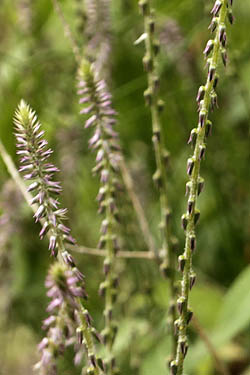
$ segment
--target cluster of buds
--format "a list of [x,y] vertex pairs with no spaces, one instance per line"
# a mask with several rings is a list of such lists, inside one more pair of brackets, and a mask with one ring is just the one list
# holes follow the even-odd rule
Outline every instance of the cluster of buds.
[[73,258],[66,248],[67,243],[75,244],[75,240],[70,235],[70,229],[61,222],[65,219],[66,209],[58,209],[59,203],[53,196],[59,195],[62,189],[59,182],[53,180],[54,173],[58,171],[56,167],[47,161],[53,151],[47,148],[47,141],[43,139],[44,133],[34,111],[22,100],[15,114],[14,119],[17,143],[17,153],[21,158],[19,171],[24,173],[24,179],[33,181],[28,188],[28,192],[35,192],[35,195],[30,203],[38,205],[34,218],[42,223],[42,228],[40,232],[40,239],[47,234],[49,238],[49,249],[52,255],[60,260],[51,269],[46,284],[49,289],[48,295],[52,300],[48,307],[47,311],[53,313],[44,323],[44,327],[49,330],[47,337],[43,339],[39,346],[42,353],[42,360],[35,366],[43,374],[54,374],[56,370],[56,357],[64,351],[65,343],[76,342],[77,332],[81,331],[83,338],[76,347],[76,363],[81,357],[82,350],[85,346],[89,364],[87,374],[100,375],[103,371],[99,360],[93,360],[96,356],[92,336],[99,337],[90,323],[91,319],[87,310],[83,308],[82,300],[87,298],[84,282],[84,277],[77,267]]
[[[49,315],[43,322],[43,329],[47,331],[47,335],[42,340],[38,346],[38,348],[41,353],[41,360],[35,365],[35,369],[39,370],[40,374],[47,374],[51,375],[56,374],[56,362],[58,357],[63,355],[67,346],[74,345],[75,349],[75,364],[79,364],[82,358],[83,344],[87,349],[87,356],[88,360],[87,371],[88,374],[101,374],[104,370],[104,366],[102,360],[96,356],[84,337],[84,333],[89,330],[95,338],[99,339],[98,335],[91,324],[92,320],[87,310],[82,307],[79,298],[86,298],[86,292],[84,286],[82,277],[72,269],[61,263],[55,262],[50,269],[45,284],[48,290],[47,295],[51,300],[47,308]],[[96,367],[100,370],[95,371]]]
[[[116,232],[117,221],[119,220],[116,202],[116,193],[120,189],[119,176],[120,147],[118,140],[118,134],[114,131],[113,127],[116,122],[115,117],[116,113],[111,106],[111,96],[108,92],[104,81],[98,79],[93,66],[88,61],[83,61],[79,73],[79,95],[81,95],[80,104],[84,104],[84,108],[80,111],[88,117],[85,123],[85,128],[92,127],[95,131],[89,141],[89,147],[96,152],[96,164],[93,170],[94,174],[99,174],[100,178],[100,186],[97,198],[99,205],[99,211],[103,216],[101,227],[101,235],[98,247],[106,250],[106,256],[104,262],[104,267],[105,281],[101,283],[99,291],[101,296],[105,297],[105,308],[104,312],[105,322],[105,328],[102,333],[104,342],[111,351],[117,330],[117,325],[113,319],[113,310],[117,295],[117,289],[118,279],[115,270],[115,256],[118,249],[117,237]],[[116,374],[115,362],[112,358],[109,363],[112,368],[112,374]]]
[[111,50],[111,37],[110,14],[111,0],[85,0],[86,23],[86,27],[85,31],[87,39],[87,44],[85,52],[85,55],[89,57],[94,62],[96,71],[101,74],[102,77],[108,78],[109,67],[110,63],[109,59]]
[[213,110],[217,103],[217,95],[215,91],[218,81],[218,76],[217,69],[219,62],[219,55],[221,55],[223,64],[226,66],[227,60],[226,47],[227,43],[226,28],[226,17],[232,25],[233,21],[232,10],[232,1],[224,0],[216,0],[211,12],[212,16],[212,21],[209,27],[212,33],[215,33],[214,38],[210,39],[205,47],[204,54],[207,62],[208,72],[206,84],[198,89],[197,99],[199,116],[197,127],[192,130],[188,141],[194,148],[193,156],[188,159],[187,164],[187,173],[189,180],[186,185],[186,193],[188,197],[186,213],[182,215],[182,225],[186,235],[185,248],[183,255],[179,256],[179,270],[183,273],[181,284],[181,295],[177,301],[177,306],[179,313],[179,318],[175,321],[175,325],[178,336],[178,340],[177,353],[174,361],[170,362],[171,375],[182,375],[183,371],[183,362],[186,355],[188,346],[187,341],[187,327],[192,317],[192,313],[188,306],[189,292],[192,288],[196,279],[196,275],[192,268],[192,256],[196,246],[196,232],[195,228],[200,216],[200,212],[196,207],[197,198],[203,190],[204,186],[204,180],[200,175],[200,164],[205,155],[207,138],[211,134],[212,124],[208,118],[209,110]]

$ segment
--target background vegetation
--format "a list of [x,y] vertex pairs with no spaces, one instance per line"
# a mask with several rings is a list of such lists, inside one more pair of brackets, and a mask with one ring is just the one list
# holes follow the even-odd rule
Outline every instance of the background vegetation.
[[[234,7],[236,21],[228,36],[230,61],[225,74],[221,74],[218,91],[219,107],[213,114],[213,134],[209,141],[205,162],[202,166],[202,174],[205,179],[205,192],[199,200],[201,219],[197,230],[198,236],[197,252],[194,258],[198,281],[191,294],[192,307],[201,326],[208,335],[219,355],[229,366],[230,374],[249,374],[250,352],[250,225],[249,215],[250,199],[249,191],[250,175],[249,131],[250,115],[250,54],[249,25],[250,1],[236,1]],[[50,0],[2,0],[0,10],[1,31],[0,36],[0,138],[12,156],[16,161],[12,119],[15,107],[22,97],[38,112],[51,147],[55,150],[53,157],[55,164],[60,167],[64,191],[64,204],[69,210],[70,224],[78,244],[95,248],[98,241],[100,220],[96,212],[97,208],[96,198],[98,181],[90,175],[94,157],[88,150],[88,134],[83,129],[76,92],[76,64],[68,41],[65,37],[61,23],[54,11]],[[30,211],[0,159],[0,374],[27,375],[32,373],[32,366],[36,360],[36,345],[42,336],[41,321],[45,316],[46,300],[44,282],[49,260],[46,244],[38,239],[39,226],[34,224]],[[195,97],[199,85],[205,81],[204,60],[202,54],[209,32],[211,1],[189,0],[159,0],[154,2],[162,44],[161,59],[161,91],[167,106],[164,112],[164,128],[167,146],[171,153],[170,195],[174,212],[174,231],[180,239],[179,252],[183,249],[184,235],[179,221],[185,206],[186,163],[190,150],[186,145],[190,130],[197,121]],[[158,230],[159,214],[158,197],[151,179],[155,167],[151,141],[150,113],[144,106],[143,92],[147,85],[141,62],[144,51],[142,45],[132,45],[143,31],[143,19],[139,16],[137,0],[114,0],[112,4],[112,52],[110,56],[114,105],[119,114],[118,128],[125,157],[136,183],[136,189],[142,202],[156,242],[160,244]],[[169,347],[166,324],[166,316],[168,301],[167,282],[163,280],[154,261],[129,259],[119,261],[121,276],[119,298],[120,322],[116,347],[123,375],[150,375],[166,373],[166,361]],[[98,286],[102,279],[102,260],[97,257],[77,254],[77,260],[86,277],[90,298],[88,306],[97,327],[101,329],[103,324],[102,311],[103,301],[97,294]],[[189,333],[192,344],[186,362],[186,375],[217,375],[215,363],[194,324]],[[122,247],[128,250],[146,250],[146,245],[129,203],[124,204]],[[77,40],[81,42],[80,21],[76,15],[77,1],[61,1],[64,12]],[[62,363],[61,374],[78,374],[70,368],[72,352]]]

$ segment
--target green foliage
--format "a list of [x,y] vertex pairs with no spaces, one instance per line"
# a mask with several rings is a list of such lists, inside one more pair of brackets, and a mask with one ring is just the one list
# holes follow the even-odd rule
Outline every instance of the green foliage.
[[[249,297],[250,271],[247,265],[250,261],[249,168],[250,78],[249,1],[234,1],[235,24],[229,36],[229,64],[218,85],[219,109],[212,114],[213,130],[207,149],[206,159],[202,166],[205,188],[199,202],[201,217],[197,230],[197,251],[194,255],[194,268],[198,275],[196,284],[191,293],[191,305],[201,325],[215,346],[221,358],[228,364],[230,375],[249,375],[250,330]],[[100,219],[96,213],[98,184],[91,174],[95,156],[88,150],[88,134],[84,131],[75,88],[77,67],[67,38],[49,0],[2,0],[0,10],[1,33],[0,38],[0,109],[0,139],[16,162],[12,120],[14,111],[21,98],[25,98],[38,113],[50,145],[55,151],[52,161],[62,169],[59,176],[64,189],[63,200],[69,211],[70,225],[79,245],[96,247],[99,237]],[[0,364],[3,374],[31,374],[33,364],[37,361],[35,345],[43,335],[40,328],[47,304],[44,283],[49,261],[47,245],[38,241],[39,225],[33,223],[30,211],[20,197],[17,201],[7,182],[9,178],[6,168],[0,159],[0,358]],[[184,248],[184,236],[179,220],[186,207],[185,188],[186,179],[185,164],[191,152],[186,144],[190,131],[197,121],[195,97],[198,87],[205,80],[204,62],[202,54],[207,39],[212,1],[184,0],[152,1],[156,9],[157,26],[162,39],[159,67],[161,75],[161,97],[167,102],[163,115],[163,129],[165,142],[171,153],[171,169],[168,181],[171,205],[173,209],[173,231],[180,240],[178,255]],[[112,52],[109,57],[112,73],[111,89],[114,99],[114,107],[119,113],[117,125],[125,158],[134,178],[137,192],[145,210],[156,244],[160,247],[158,195],[151,180],[155,168],[154,155],[152,150],[150,113],[144,106],[143,92],[147,86],[147,81],[141,62],[144,52],[143,45],[134,46],[134,42],[143,31],[143,19],[139,16],[137,0],[113,0],[112,5]],[[118,301],[119,333],[115,347],[123,375],[167,374],[166,362],[169,352],[169,346],[166,323],[166,309],[169,298],[166,282],[162,280],[157,266],[153,261],[132,259],[119,261],[120,283]],[[103,326],[103,302],[96,292],[102,279],[102,260],[94,256],[75,254],[79,267],[85,274],[88,293],[91,297],[87,307],[93,316],[95,325],[101,330]],[[192,324],[189,330],[191,342],[187,358],[186,375],[216,375],[215,364]],[[145,242],[135,218],[128,203],[129,216],[124,218],[125,234],[122,245],[125,250],[146,250]],[[82,34],[78,32],[72,1],[64,0],[60,4],[77,40],[81,40]],[[72,353],[68,352],[60,366],[60,374],[76,374],[71,369]]]

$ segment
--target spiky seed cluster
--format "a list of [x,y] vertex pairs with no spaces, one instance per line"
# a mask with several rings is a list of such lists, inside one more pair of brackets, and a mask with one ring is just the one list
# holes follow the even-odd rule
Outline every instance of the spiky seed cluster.
[[54,180],[54,174],[59,170],[52,164],[48,160],[53,151],[47,147],[48,143],[43,137],[44,133],[34,111],[22,100],[19,105],[14,118],[15,130],[15,134],[17,141],[17,153],[20,157],[20,166],[19,171],[24,174],[23,179],[32,181],[28,188],[28,191],[34,193],[34,197],[30,203],[38,206],[37,210],[34,216],[36,222],[43,219],[43,225],[39,235],[41,239],[48,233],[50,239],[49,244],[49,249],[56,258],[60,246],[60,242],[64,241],[71,244],[75,244],[75,241],[70,234],[70,229],[62,223],[66,218],[67,209],[59,209],[59,203],[55,196],[60,194],[62,190],[60,183]]
[[[41,360],[35,365],[35,369],[39,370],[41,374],[51,375],[56,374],[56,361],[59,355],[63,355],[66,347],[73,344],[75,348],[75,363],[78,364],[81,360],[83,352],[83,345],[87,348],[88,362],[88,371],[94,371],[92,374],[98,374],[104,370],[101,359],[96,358],[95,354],[90,350],[88,350],[88,344],[83,334],[86,329],[91,330],[94,337],[98,339],[99,337],[91,324],[92,320],[87,310],[82,307],[79,297],[86,298],[86,293],[82,278],[66,265],[56,262],[50,268],[45,284],[48,290],[47,295],[51,300],[47,308],[47,312],[51,315],[43,321],[43,329],[47,330],[47,335],[43,338],[38,347],[41,354]],[[95,371],[100,365],[100,371]]]
[[[45,370],[50,374],[54,374],[55,368],[55,358],[61,349],[61,335],[59,335],[58,324],[62,325],[75,320],[75,325],[74,336],[79,333],[83,339],[79,340],[79,346],[77,350],[76,358],[79,358],[79,354],[85,346],[89,363],[87,370],[88,375],[99,375],[102,371],[101,360],[96,358],[92,335],[99,336],[91,325],[91,320],[88,311],[82,307],[82,298],[86,299],[87,295],[84,284],[84,276],[78,269],[72,256],[65,248],[67,242],[74,244],[75,240],[70,235],[70,229],[61,222],[65,219],[66,209],[58,209],[59,202],[52,196],[60,194],[62,189],[59,182],[53,181],[53,177],[57,169],[53,164],[47,162],[47,160],[52,153],[52,150],[47,148],[47,142],[42,138],[44,133],[34,111],[22,99],[15,114],[14,120],[16,133],[17,145],[17,154],[21,156],[21,166],[19,171],[25,173],[24,178],[33,181],[27,190],[36,194],[32,200],[31,204],[37,204],[38,208],[34,216],[36,221],[42,221],[43,225],[39,235],[41,239],[47,234],[49,238],[49,249],[54,256],[58,258],[63,265],[58,265],[53,268],[46,283],[50,289],[49,296],[52,297],[52,301],[48,308],[49,313],[57,309],[58,313],[55,319],[50,317],[45,324],[56,323],[52,330],[49,328],[48,341],[44,339],[40,346],[42,353],[42,359],[36,367],[41,370],[41,374],[47,373]],[[62,306],[66,306],[67,308],[62,310]],[[48,342],[52,344],[47,345]]]
[[111,37],[110,14],[111,0],[85,0],[86,4],[85,5],[87,22],[86,23],[86,35],[88,40],[85,55],[89,57],[94,62],[96,71],[103,77],[108,78],[109,67],[110,63],[109,60],[111,49]]
[[199,113],[198,124],[196,128],[192,130],[188,141],[194,148],[193,155],[187,160],[187,172],[189,179],[186,186],[186,193],[188,197],[187,208],[186,212],[182,217],[182,225],[185,231],[186,237],[184,254],[179,257],[179,268],[183,275],[181,285],[181,295],[177,301],[179,316],[175,323],[178,334],[178,344],[176,358],[170,365],[172,375],[183,375],[183,363],[188,349],[187,334],[187,327],[193,314],[188,307],[189,293],[195,282],[196,276],[192,268],[192,256],[196,246],[196,235],[195,227],[200,215],[199,211],[196,207],[197,198],[202,191],[204,186],[204,180],[200,175],[200,164],[205,155],[207,138],[211,133],[212,124],[208,117],[209,109],[213,110],[217,103],[217,95],[215,91],[218,81],[218,74],[217,70],[220,54],[222,59],[223,64],[226,65],[227,60],[226,47],[227,42],[226,29],[226,17],[232,25],[233,21],[232,10],[232,1],[224,0],[216,0],[211,12],[212,16],[212,21],[210,25],[211,32],[216,34],[208,42],[205,48],[204,53],[207,63],[208,72],[206,84],[199,88],[197,96],[198,109]]
[[[118,249],[117,236],[117,230],[118,212],[116,204],[116,193],[119,188],[119,171],[120,149],[118,141],[118,134],[114,131],[113,127],[116,122],[115,117],[116,113],[111,106],[111,96],[107,91],[106,85],[104,81],[98,79],[94,71],[94,66],[89,64],[87,61],[83,61],[79,74],[80,78],[79,83],[79,95],[81,95],[80,103],[85,105],[81,112],[88,116],[84,128],[93,127],[94,133],[89,141],[89,147],[96,152],[96,165],[93,169],[93,173],[100,175],[100,188],[97,197],[99,204],[99,213],[103,214],[103,220],[101,226],[101,235],[99,243],[99,248],[105,248],[106,252],[106,256],[104,262],[104,268],[105,280],[100,286],[100,294],[105,297],[105,328],[102,334],[105,342],[111,351],[117,330],[117,325],[113,320],[113,309],[117,294],[117,287],[118,279],[115,270],[115,256]],[[110,361],[112,369],[111,374],[115,374],[115,360]]]
[[162,249],[160,253],[161,261],[161,269],[164,276],[169,278],[170,282],[171,297],[170,306],[169,323],[172,339],[172,356],[175,351],[176,345],[176,339],[174,333],[174,322],[176,318],[175,299],[175,261],[176,263],[175,248],[176,242],[171,235],[170,223],[171,219],[171,212],[168,201],[167,176],[167,171],[170,153],[165,148],[162,133],[161,113],[163,109],[164,104],[159,95],[160,80],[157,69],[157,56],[159,52],[159,42],[156,35],[155,28],[154,14],[151,8],[149,0],[141,0],[139,4],[144,20],[144,32],[140,38],[135,43],[135,45],[145,40],[146,53],[143,59],[144,68],[147,73],[148,79],[148,87],[144,94],[146,103],[150,106],[152,119],[153,141],[157,169],[153,177],[153,179],[159,189],[160,195],[161,217],[160,227],[162,234]]

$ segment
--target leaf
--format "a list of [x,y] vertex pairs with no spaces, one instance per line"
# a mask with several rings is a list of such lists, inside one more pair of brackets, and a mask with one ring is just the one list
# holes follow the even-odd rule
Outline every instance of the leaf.
[[[215,348],[217,349],[229,341],[244,329],[250,322],[250,266],[247,266],[236,279],[224,297],[221,310],[217,321],[209,337]],[[197,365],[199,361],[203,360],[206,355],[208,355],[207,349],[202,341],[200,339],[197,344],[191,349],[189,355],[186,360],[186,367],[187,371],[192,371]]]

